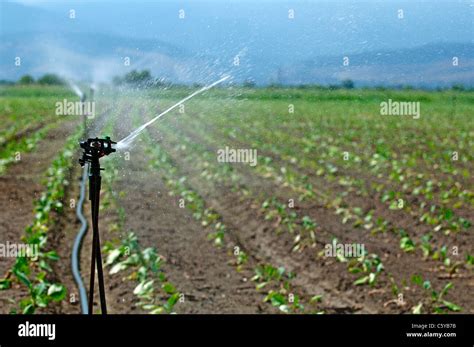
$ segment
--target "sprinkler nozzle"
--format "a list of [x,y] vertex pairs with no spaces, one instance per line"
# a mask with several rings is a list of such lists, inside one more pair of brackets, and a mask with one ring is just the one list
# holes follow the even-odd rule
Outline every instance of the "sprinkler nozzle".
[[79,163],[84,166],[86,162],[91,162],[99,159],[104,156],[108,155],[111,153],[116,152],[116,149],[111,146],[117,142],[112,141],[108,135],[103,139],[99,139],[98,137],[94,138],[90,138],[84,141],[80,141],[80,147],[84,150],[82,158],[79,159]]

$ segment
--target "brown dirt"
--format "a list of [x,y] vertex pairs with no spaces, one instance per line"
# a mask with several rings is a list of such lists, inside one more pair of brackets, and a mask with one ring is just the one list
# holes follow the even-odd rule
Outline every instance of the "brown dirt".
[[[63,146],[68,135],[72,133],[75,124],[70,122],[54,128],[41,140],[33,151],[21,155],[21,160],[8,168],[6,173],[0,177],[0,189],[2,193],[0,197],[0,233],[0,242],[20,243],[26,227],[33,221],[34,213],[34,204],[44,190],[43,181],[47,169],[55,156]],[[0,311],[7,314],[12,309],[16,308],[19,301],[26,293],[23,287],[16,285],[11,289],[6,291],[0,291]],[[14,263],[14,258],[0,258],[0,274],[4,276]],[[54,240],[61,231],[54,228],[51,232]]]
[[16,133],[0,142],[0,149],[3,149],[9,142],[18,141],[18,140],[27,136],[30,134],[35,132],[39,130],[45,126],[45,123],[37,123],[39,124],[34,124],[31,126],[27,126],[26,128],[22,129]]
[[[243,199],[229,187],[221,186],[217,188],[209,185],[199,179],[199,169],[191,166],[164,140],[162,144],[180,167],[180,172],[187,177],[190,184],[223,218],[231,233],[228,237],[251,255],[257,262],[269,263],[275,266],[282,266],[297,274],[295,283],[305,295],[307,299],[315,295],[323,295],[323,301],[326,312],[340,313],[354,312],[367,313],[376,312],[376,307],[369,302],[363,302],[350,291],[341,292],[338,288],[339,282],[344,275],[343,271],[328,279],[328,275],[334,274],[334,269],[329,269],[319,266],[315,259],[316,252],[314,249],[304,255],[290,251],[293,245],[291,234],[277,234],[273,223],[266,221],[260,211],[260,205],[256,205],[251,199]],[[280,196],[287,192],[286,200],[290,197],[295,197],[287,189],[275,186],[267,181],[263,181],[252,175],[251,181],[247,180],[246,187],[252,188],[255,196]]]
[[[436,289],[440,289],[449,281],[455,284],[449,296],[464,308],[466,312],[471,312],[474,306],[471,296],[468,294],[472,287],[472,273],[466,270],[448,277],[440,268],[439,263],[421,260],[420,254],[407,254],[400,250],[398,236],[391,234],[367,235],[363,231],[341,223],[339,217],[330,212],[323,206],[300,204],[298,214],[310,216],[323,226],[323,230],[318,231],[318,239],[322,238],[322,244],[328,243],[334,235],[342,242],[353,243],[364,243],[368,250],[381,255],[387,272],[391,274],[402,291],[408,304],[401,308],[394,305],[383,305],[394,298],[390,288],[391,284],[388,279],[382,280],[379,287],[369,291],[351,285],[355,278],[346,272],[345,266],[331,259],[321,260],[315,258],[316,250],[306,250],[304,255],[299,256],[291,254],[291,238],[286,236],[287,244],[276,241],[278,235],[268,235],[268,230],[273,229],[262,220],[254,222],[254,228],[250,230],[248,243],[253,244],[255,254],[263,253],[285,262],[303,272],[302,278],[307,282],[324,278],[323,285],[329,292],[340,289],[341,293],[334,295],[339,298],[349,297],[362,306],[362,312],[400,312],[405,312],[426,294],[409,287],[411,274],[423,274],[429,279]],[[213,205],[228,221],[234,219],[236,225],[239,225],[239,219],[247,221],[245,230],[240,230],[238,235],[244,235],[249,228],[249,221],[256,220],[257,210],[250,214],[251,202],[246,205],[241,202],[236,206],[229,205],[229,201],[236,201],[237,197],[231,197],[231,192],[220,189],[216,198],[205,192],[207,199],[215,199]],[[268,181],[247,174],[247,184],[261,195],[278,197],[285,201],[295,194],[280,186],[268,187]],[[388,211],[376,201],[376,211],[386,218],[403,225],[409,230],[420,225],[406,225],[411,219],[403,220]],[[456,235],[456,244],[460,245],[460,251],[466,247],[469,235]],[[351,202],[355,201],[365,208],[369,201],[351,194]],[[185,134],[200,144],[206,143],[192,132]],[[187,177],[199,177],[198,173],[190,169],[188,164],[187,168]],[[315,179],[311,181],[315,187],[329,184]],[[174,153],[174,157],[181,165],[187,165],[180,160],[178,153]],[[195,186],[202,185],[197,178],[194,182]],[[169,145],[167,149],[172,153],[173,149]],[[287,257],[294,258],[293,262],[289,261]],[[336,192],[341,190],[331,186]],[[210,148],[209,151],[215,152],[215,148]],[[231,139],[226,139],[228,144]]]
[[[255,284],[249,280],[253,273],[249,270],[238,272],[230,262],[231,258],[226,250],[217,248],[207,238],[207,232],[192,216],[188,209],[179,208],[177,198],[170,195],[158,172],[149,168],[147,157],[142,143],[138,140],[131,153],[131,161],[121,160],[119,171],[127,173],[115,183],[114,189],[118,192],[124,192],[118,202],[125,209],[126,217],[122,235],[129,231],[135,232],[142,247],[156,247],[159,254],[165,258],[164,272],[168,280],[176,286],[179,291],[185,295],[185,303],[178,303],[175,307],[176,313],[246,313],[277,312],[273,307],[262,302],[264,296],[255,290]],[[124,281],[120,275],[106,277],[110,300],[114,300],[110,307],[110,313],[141,313],[140,309],[133,307],[137,300],[132,293],[135,285],[129,281]],[[103,218],[104,224],[113,217],[106,211]],[[105,237],[112,240],[118,236],[110,234]]]
[[[252,192],[252,196],[245,196],[228,185],[211,183],[201,177],[200,168],[192,163],[165,138],[160,138],[155,128],[148,133],[164,147],[178,165],[178,175],[186,175],[188,185],[205,199],[207,205],[219,213],[228,229],[224,248],[217,248],[207,239],[208,230],[195,220],[189,210],[178,206],[178,198],[170,194],[159,171],[149,166],[149,156],[143,143],[138,139],[130,152],[130,161],[118,154],[119,176],[112,188],[118,195],[117,206],[101,211],[100,227],[103,246],[106,241],[116,242],[131,230],[136,234],[142,247],[155,247],[165,260],[162,268],[167,278],[185,297],[185,301],[174,306],[177,313],[277,313],[277,309],[262,301],[265,295],[255,290],[255,283],[250,281],[255,266],[264,263],[282,266],[298,275],[293,282],[296,293],[306,300],[315,295],[323,295],[321,307],[328,313],[406,313],[427,295],[409,283],[412,274],[422,274],[439,290],[448,282],[455,284],[447,298],[462,306],[464,313],[474,313],[474,300],[470,293],[474,285],[473,272],[463,269],[448,277],[440,262],[422,260],[420,253],[404,253],[399,246],[399,235],[392,233],[370,234],[366,231],[341,222],[341,217],[335,214],[333,209],[317,201],[298,202],[294,210],[299,217],[308,216],[318,223],[315,245],[308,246],[297,252],[292,251],[294,235],[287,232],[277,232],[278,227],[275,222],[266,220],[260,208],[263,199],[274,196],[282,201],[298,197],[291,189],[259,176],[244,166],[235,166],[245,185]],[[6,206],[0,210],[0,242],[19,242],[26,226],[33,220],[33,204],[44,189],[41,183],[45,171],[72,129],[72,124],[52,130],[33,153],[25,154],[20,162],[10,167],[5,175],[0,178],[0,206]],[[70,185],[67,190],[64,213],[57,217],[55,226],[51,230],[48,248],[58,250],[61,260],[53,265],[53,277],[61,281],[76,298],[74,302],[67,300],[57,305],[52,305],[43,313],[80,313],[77,290],[70,269],[70,260],[73,241],[80,227],[73,208],[68,208],[70,199],[78,200],[81,171],[78,164],[70,172]],[[353,286],[353,282],[359,276],[348,273],[346,264],[317,255],[334,236],[343,243],[363,243],[369,252],[379,254],[386,268],[374,288]],[[136,283],[126,279],[124,274],[109,275],[106,267],[106,287],[109,313],[146,313],[136,306],[138,299],[132,294]],[[389,210],[375,196],[362,196],[350,191],[345,198],[353,204],[367,210],[374,209],[376,214],[409,231],[416,242],[426,229],[412,216]],[[449,236],[435,235],[434,244],[459,245],[461,255],[465,249],[472,250],[473,235],[458,234]],[[25,294],[23,287],[16,286],[9,291],[0,291],[0,311],[7,314]],[[296,166],[292,167],[301,173],[307,174],[314,187],[321,187],[335,196],[344,191],[341,187]],[[89,284],[91,236],[90,230],[84,241],[81,257],[82,276],[87,289]],[[238,246],[249,255],[249,262],[241,272],[237,272],[231,254],[234,246]],[[216,147],[189,129],[177,128],[177,132],[189,137],[215,153]],[[389,273],[402,292],[407,303],[403,306],[395,305]],[[116,122],[115,137],[120,139],[124,134],[120,129],[133,128],[131,117],[126,117]],[[119,219],[118,206],[125,210],[124,228],[116,232],[110,229]],[[0,273],[4,274],[12,266],[13,259],[0,259]],[[84,215],[90,221],[90,204],[86,197]],[[283,165],[291,165],[271,153],[264,153]],[[222,138],[223,142],[242,147],[236,140]],[[99,117],[97,127],[102,128],[107,117]],[[94,302],[95,312],[99,308],[97,294]],[[132,106],[121,111],[131,115]]]

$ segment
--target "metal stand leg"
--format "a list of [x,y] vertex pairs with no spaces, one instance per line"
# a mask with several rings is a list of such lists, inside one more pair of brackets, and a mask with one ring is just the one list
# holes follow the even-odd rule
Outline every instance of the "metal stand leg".
[[105,287],[103,275],[101,251],[99,231],[98,220],[99,222],[99,213],[100,197],[101,179],[100,172],[91,168],[91,173],[89,178],[90,182],[90,194],[92,218],[93,234],[92,248],[91,265],[90,290],[89,293],[89,314],[92,314],[94,293],[95,271],[95,265],[97,265],[97,270],[99,289],[100,301],[102,314],[107,314],[105,291]]

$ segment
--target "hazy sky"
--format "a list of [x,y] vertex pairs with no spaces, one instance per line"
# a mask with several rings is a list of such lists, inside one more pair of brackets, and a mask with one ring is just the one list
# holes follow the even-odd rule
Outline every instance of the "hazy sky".
[[[405,1],[383,0],[361,1],[348,0],[330,1],[251,1],[239,0],[229,1],[219,0],[157,1],[101,0],[65,1],[17,0],[13,2],[2,1],[0,31],[3,41],[9,41],[18,46],[21,42],[15,41],[15,35],[33,33],[57,38],[66,37],[69,32],[90,35],[90,54],[97,54],[95,48],[105,46],[98,39],[100,34],[118,38],[144,39],[167,44],[198,59],[227,61],[238,55],[248,62],[249,69],[248,73],[257,76],[276,70],[279,66],[293,64],[323,56],[339,56],[367,52],[378,52],[418,47],[433,43],[472,43],[474,28],[474,1],[412,0]],[[72,20],[69,16],[69,10],[74,10],[76,17]],[[74,47],[84,53],[86,46]],[[184,10],[184,18],[179,18],[180,10]],[[294,18],[289,18],[290,11],[294,12]],[[22,42],[25,46],[31,42]]]
[[[220,0],[208,1],[199,0],[185,1],[146,1],[108,0],[58,1],[18,0],[16,2],[42,8],[51,13],[51,18],[66,21],[69,9],[76,10],[76,19],[68,28],[73,31],[91,31],[138,38],[154,38],[194,50],[206,50],[217,44],[222,49],[247,43],[264,46],[273,45],[277,49],[293,51],[295,55],[338,54],[388,48],[413,47],[427,43],[443,41],[468,42],[473,40],[474,1],[414,1],[352,1],[348,0],[330,1],[224,1]],[[15,25],[3,25],[5,33],[35,30],[35,20],[26,22],[20,14],[10,13],[6,21]],[[41,30],[55,32],[53,19],[48,25],[42,25]],[[180,9],[185,10],[185,20],[180,20],[177,14]],[[291,8],[295,14],[293,21],[288,18],[288,12]],[[404,19],[397,18],[399,9],[403,10]]]

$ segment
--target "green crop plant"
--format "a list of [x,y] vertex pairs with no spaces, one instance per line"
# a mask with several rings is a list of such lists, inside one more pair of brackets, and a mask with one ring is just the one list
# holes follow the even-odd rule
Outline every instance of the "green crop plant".
[[35,217],[33,223],[27,227],[22,241],[31,246],[37,246],[40,251],[36,259],[29,257],[18,257],[10,271],[14,278],[8,277],[2,280],[0,288],[5,289],[10,288],[14,279],[28,289],[29,297],[20,300],[20,308],[22,313],[27,314],[35,313],[38,309],[47,307],[50,302],[63,300],[66,295],[66,289],[62,284],[49,281],[48,274],[52,272],[50,262],[59,260],[55,250],[43,252],[47,246],[48,234],[49,229],[54,225],[54,219],[53,212],[62,213],[66,187],[68,183],[68,173],[72,163],[73,151],[81,133],[77,132],[68,139],[64,149],[53,161],[46,174],[46,189],[35,205]]
[[[137,284],[133,292],[139,299],[138,306],[152,314],[167,313],[172,313],[175,305],[178,301],[180,297],[180,293],[176,290],[175,286],[166,280],[166,276],[161,269],[163,259],[157,252],[155,248],[148,248],[142,249],[139,244],[137,236],[133,233],[129,232],[126,238],[122,239],[121,243],[116,247],[110,242],[104,246],[104,253],[106,257],[105,265],[110,267],[109,273],[112,275],[125,271],[129,269],[128,280],[134,280]],[[168,297],[164,303],[160,301],[161,294],[156,293],[159,291]]]
[[439,313],[444,313],[447,311],[452,311],[456,312],[462,310],[462,308],[454,303],[445,299],[445,297],[448,293],[451,288],[453,288],[453,284],[449,282],[444,286],[442,290],[438,291],[433,288],[431,282],[428,280],[423,280],[420,275],[413,275],[411,281],[415,284],[422,288],[429,296],[429,300],[425,300],[419,303],[412,308],[412,312],[416,314],[422,313],[424,306],[428,312]]
[[363,285],[367,284],[371,286],[375,285],[378,278],[384,269],[383,264],[378,255],[374,254],[365,254],[358,258],[350,260],[348,263],[348,271],[353,274],[361,274],[363,275],[354,281],[354,285]]

